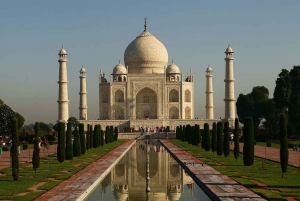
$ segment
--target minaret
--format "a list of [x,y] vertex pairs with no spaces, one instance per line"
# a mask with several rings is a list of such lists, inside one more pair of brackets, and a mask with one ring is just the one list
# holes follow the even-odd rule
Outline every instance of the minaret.
[[59,88],[58,101],[57,99],[58,105],[58,122],[67,122],[67,121],[69,117],[68,102],[69,104],[68,95],[68,91],[67,84],[68,86],[67,75],[67,61],[68,61],[66,57],[67,53],[65,49],[62,46],[62,48],[59,52],[59,61],[58,59],[59,65],[59,78],[58,85],[59,83]]
[[212,73],[212,69],[209,65],[208,68],[206,70],[206,102],[206,119],[214,119],[214,115],[213,96],[213,92],[212,77],[213,77]]
[[79,94],[80,96],[79,113],[79,120],[87,120],[87,100],[86,83],[86,71],[83,65],[80,71],[80,90]]
[[233,62],[234,58],[233,57],[233,53],[234,53],[231,47],[229,45],[228,47],[224,53],[226,54],[225,62],[226,64],[226,73],[224,83],[225,81],[225,100],[224,98],[225,104],[225,119],[234,119],[235,117],[235,101],[236,101],[234,93],[234,86],[235,78],[234,80]]

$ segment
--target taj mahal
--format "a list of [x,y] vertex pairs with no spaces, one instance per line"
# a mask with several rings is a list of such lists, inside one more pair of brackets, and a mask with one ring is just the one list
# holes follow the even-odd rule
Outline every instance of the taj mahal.
[[[190,125],[199,124],[202,129],[205,122],[209,123],[211,127],[213,122],[221,121],[214,118],[213,89],[213,78],[212,69],[209,65],[206,70],[206,105],[202,107],[206,109],[206,119],[199,119],[194,117],[194,76],[191,69],[185,78],[179,67],[172,61],[169,64],[168,57],[168,52],[164,44],[148,31],[146,19],[145,18],[144,30],[126,48],[124,54],[124,65],[120,62],[113,68],[112,72],[109,76],[105,77],[104,71],[100,70],[99,81],[99,116],[98,120],[88,120],[87,94],[86,87],[87,71],[83,66],[80,70],[79,103],[79,114],[78,121],[85,124],[95,125],[99,123],[102,127],[109,126],[113,126],[117,127],[121,130],[125,127],[129,127],[137,130],[141,127],[146,127],[153,128],[159,126],[170,126],[171,130],[175,130],[176,126],[190,124]],[[225,113],[223,121],[229,121],[231,127],[233,126],[235,115],[235,98],[234,91],[233,50],[229,45],[225,52],[225,95],[224,99],[225,105]],[[67,122],[69,115],[68,103],[67,56],[67,51],[63,48],[59,52],[59,76],[58,118],[58,122]]]

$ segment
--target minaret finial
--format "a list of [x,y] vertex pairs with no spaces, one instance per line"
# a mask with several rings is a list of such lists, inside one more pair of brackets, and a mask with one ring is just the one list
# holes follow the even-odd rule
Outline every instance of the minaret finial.
[[120,58],[119,60],[119,65],[120,63]]
[[147,19],[145,18],[144,31],[148,30],[147,29]]

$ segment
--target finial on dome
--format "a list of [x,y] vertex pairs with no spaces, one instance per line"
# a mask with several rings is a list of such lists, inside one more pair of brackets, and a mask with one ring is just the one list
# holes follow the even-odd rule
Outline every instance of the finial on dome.
[[63,46],[62,44],[62,48],[63,50]]
[[228,47],[230,47],[230,44],[228,44]]
[[173,57],[172,59],[172,63],[175,63],[173,61]]
[[145,17],[144,21],[145,19],[144,27],[144,31],[148,30],[147,29],[147,19]]
[[119,65],[120,63],[120,58],[119,60]]

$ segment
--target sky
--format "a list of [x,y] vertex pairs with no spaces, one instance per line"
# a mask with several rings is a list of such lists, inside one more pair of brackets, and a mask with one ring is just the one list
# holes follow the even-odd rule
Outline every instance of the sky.
[[269,91],[272,99],[276,80],[282,68],[290,70],[294,65],[300,65],[300,22],[299,17],[300,1],[296,0],[285,1],[279,0],[226,1],[178,0],[164,0],[142,1],[138,0],[82,1],[78,0],[68,1],[49,1],[30,0],[26,1],[0,1],[0,69],[0,98],[15,111],[24,116],[26,124],[41,121],[47,123],[56,123],[58,116],[58,53],[63,45],[68,54],[68,63],[69,115],[78,118],[79,114],[79,70],[83,65],[87,72],[87,87],[88,119],[98,119],[98,85],[100,69],[108,76],[120,60],[124,65],[124,52],[126,48],[144,29],[144,18],[147,18],[148,31],[164,44],[169,53],[169,65],[173,59],[184,76],[192,69],[195,81],[195,117],[205,118],[205,99],[206,69],[209,64],[213,70],[214,110],[215,118],[224,117],[225,75],[225,49],[230,45],[234,51],[235,98],[241,93],[247,94],[256,86],[265,86]]

